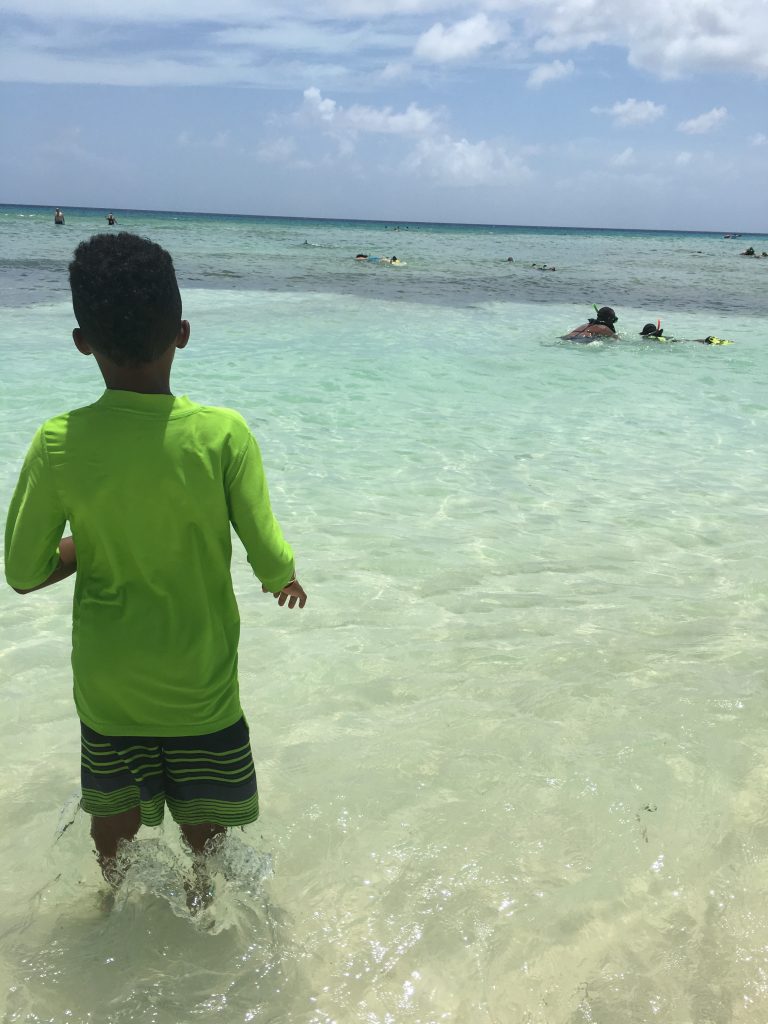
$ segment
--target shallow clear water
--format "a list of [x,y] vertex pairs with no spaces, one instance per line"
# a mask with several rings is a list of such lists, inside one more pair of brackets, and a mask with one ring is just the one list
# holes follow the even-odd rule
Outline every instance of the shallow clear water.
[[[24,598],[0,596],[4,829],[0,958],[7,1021],[77,1021],[472,1022],[544,1024],[761,1020],[768,997],[768,842],[765,678],[768,569],[765,547],[768,362],[764,283],[768,262],[737,259],[746,239],[409,228],[373,249],[373,227],[280,223],[265,242],[257,222],[156,219],[140,225],[175,255],[194,335],[175,366],[176,391],[243,411],[262,444],[276,510],[293,545],[310,600],[302,613],[282,613],[249,576],[241,554],[234,569],[243,622],[241,690],[252,731],[262,802],[260,823],[230,839],[215,865],[218,899],[194,921],[184,910],[185,859],[172,828],[143,833],[125,890],[107,913],[83,815],[76,813],[78,738],[67,663],[71,584]],[[5,351],[0,446],[0,497],[6,506],[27,441],[42,418],[99,395],[95,366],[72,348],[64,266],[75,241],[102,226],[94,215],[68,218],[65,234],[40,213],[28,234],[0,219],[5,258],[32,263],[0,307],[0,343]],[[569,345],[557,336],[587,317],[592,301],[615,304],[626,338],[617,344]],[[676,337],[728,336],[732,347],[643,343],[634,332],[658,315]],[[400,255],[405,268],[355,266],[357,250]],[[564,276],[501,263],[528,248]],[[321,258],[307,252],[315,230],[331,238]],[[208,272],[231,266],[241,278],[215,280]],[[665,304],[642,301],[664,287]]]

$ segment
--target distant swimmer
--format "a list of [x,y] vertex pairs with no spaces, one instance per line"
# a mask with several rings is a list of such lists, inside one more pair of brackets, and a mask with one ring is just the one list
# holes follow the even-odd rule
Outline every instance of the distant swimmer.
[[113,214],[114,213],[110,213],[106,218],[107,222],[109,226],[113,226],[117,223],[116,219]]
[[57,225],[65,225],[65,220],[64,215],[61,209],[56,208],[54,215],[54,223]]
[[739,254],[741,255],[746,256],[756,256],[755,252],[754,247],[750,246]]
[[364,261],[369,259],[369,258],[368,254],[359,253],[355,256],[355,260],[360,261]]
[[606,306],[596,309],[596,318],[589,319],[587,323],[579,326],[563,336],[563,340],[577,340],[584,339],[589,340],[594,337],[606,337],[615,338],[617,335],[614,328],[618,318],[614,310]]
[[506,258],[506,262],[510,263],[514,263],[514,260],[512,256]]
[[391,257],[387,258],[386,257],[381,259],[381,262],[390,265],[404,265],[403,261],[399,260],[395,255]]

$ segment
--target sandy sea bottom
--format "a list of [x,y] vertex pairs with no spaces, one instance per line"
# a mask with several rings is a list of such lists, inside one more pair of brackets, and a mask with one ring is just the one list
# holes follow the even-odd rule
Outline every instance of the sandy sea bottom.
[[[768,365],[757,321],[687,317],[685,335],[730,334],[739,343],[722,349],[644,344],[569,346],[556,337],[575,322],[573,307],[492,304],[456,310],[327,296],[190,291],[185,298],[194,338],[178,362],[174,387],[196,399],[241,409],[261,442],[275,504],[311,599],[303,613],[281,612],[250,577],[241,551],[234,570],[242,615],[241,686],[256,756],[262,805],[259,824],[230,838],[214,862],[218,899],[194,921],[184,907],[185,858],[172,827],[142,833],[124,890],[107,913],[84,817],[76,812],[79,744],[67,666],[71,584],[26,598],[2,594],[2,738],[4,781],[2,982],[8,1022],[290,1022],[611,1024],[755,1021],[766,1015],[768,974],[765,640],[768,571],[764,543]],[[94,366],[68,346],[68,309],[58,305],[1,314],[2,336],[12,339],[0,426],[0,496],[6,505],[24,448],[41,418],[99,396]],[[627,325],[647,319],[641,309],[621,311]]]

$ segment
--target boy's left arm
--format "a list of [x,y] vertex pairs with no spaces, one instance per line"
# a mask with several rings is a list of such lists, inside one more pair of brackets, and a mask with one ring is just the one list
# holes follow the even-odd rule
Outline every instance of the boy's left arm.
[[62,539],[67,514],[57,490],[47,456],[42,427],[34,438],[25,459],[17,486],[9,509],[5,532],[5,573],[8,584],[19,593],[26,593],[47,586],[71,575],[76,570],[76,556],[73,538]]

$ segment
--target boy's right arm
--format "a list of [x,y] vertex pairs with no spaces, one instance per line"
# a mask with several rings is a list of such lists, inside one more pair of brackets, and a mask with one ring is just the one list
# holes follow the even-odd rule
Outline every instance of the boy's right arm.
[[67,519],[67,514],[59,497],[48,462],[42,427],[36,434],[28,451],[9,509],[5,532],[5,573],[8,584],[20,593],[26,593],[64,578],[74,572],[76,566],[73,542],[68,538],[71,548],[61,539]]
[[[283,607],[287,602],[289,609],[293,609],[298,602],[299,608],[303,608],[306,603],[307,596],[297,579],[294,578],[279,591],[273,593],[273,597],[278,600],[279,607]],[[271,591],[266,586],[262,585],[263,592],[268,593]]]

